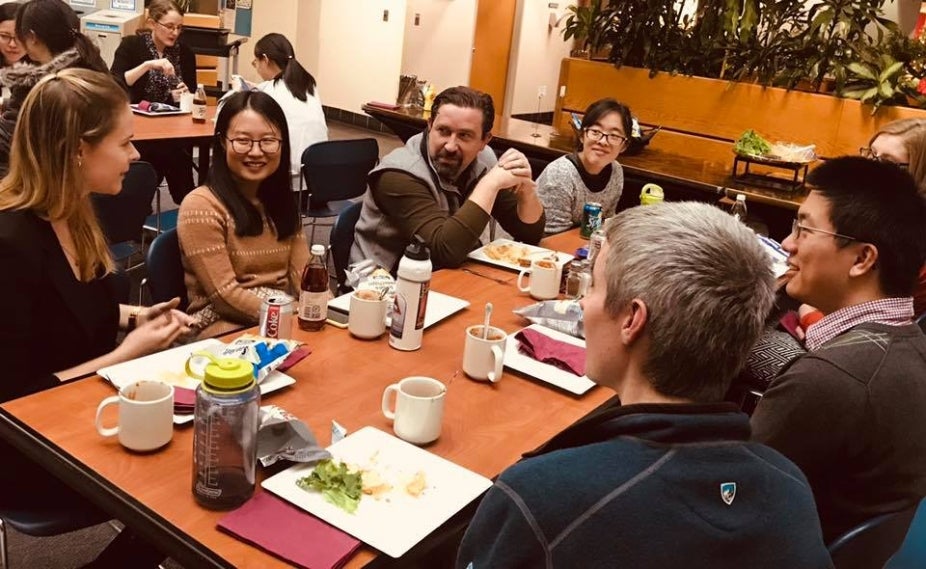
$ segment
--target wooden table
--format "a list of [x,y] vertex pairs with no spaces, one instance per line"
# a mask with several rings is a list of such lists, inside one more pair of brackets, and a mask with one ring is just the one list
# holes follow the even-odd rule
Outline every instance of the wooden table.
[[[734,199],[737,193],[744,193],[751,208],[755,204],[780,229],[776,238],[783,238],[789,230],[794,214],[806,196],[806,190],[785,191],[748,185],[732,178],[733,153],[731,141],[710,139],[689,134],[663,130],[657,133],[645,150],[636,155],[622,155],[619,159],[625,174],[625,190],[631,181],[635,190],[645,183],[653,182],[662,185],[671,199],[693,199],[712,202],[724,197]],[[576,140],[572,133],[565,134],[558,132],[552,127],[509,117],[496,116],[491,146],[499,151],[513,147],[542,162],[548,162],[575,150]],[[404,140],[422,130],[426,126],[429,113],[415,109],[387,109],[366,103],[362,108],[366,113],[380,121]],[[618,208],[638,204],[637,196],[626,192]],[[760,172],[769,170],[760,168]]]
[[[391,427],[380,411],[381,394],[387,385],[409,375],[428,375],[447,383],[448,391],[442,435],[428,450],[492,479],[522,456],[614,397],[613,391],[598,386],[580,398],[507,370],[497,385],[473,381],[460,372],[465,327],[482,320],[484,302],[491,301],[495,306],[493,323],[512,333],[526,323],[510,311],[533,301],[516,291],[516,273],[472,262],[470,268],[505,283],[457,270],[437,271],[431,284],[434,290],[470,300],[471,306],[425,331],[422,350],[403,353],[390,348],[385,337],[375,341],[356,340],[345,331],[329,326],[317,333],[295,331],[295,337],[305,342],[313,353],[287,372],[298,381],[295,386],[267,396],[262,403],[278,405],[305,420],[323,445],[329,444],[330,420],[336,420],[352,432],[369,425],[391,433]],[[176,428],[172,442],[164,450],[145,455],[128,453],[113,438],[102,439],[93,427],[97,404],[114,390],[96,375],[1,405],[0,410],[0,434],[3,438],[187,567],[283,567],[285,563],[216,529],[216,523],[224,514],[197,507],[191,493],[192,459],[192,428]],[[365,546],[348,562],[348,567],[391,565],[392,560]],[[571,252],[583,242],[573,230],[547,239],[545,246]]]
[[209,168],[211,147],[214,134],[214,119],[217,107],[211,106],[207,108],[207,120],[203,123],[195,123],[189,114],[151,117],[133,113],[134,125],[134,141],[173,141],[179,143],[190,143],[197,147],[199,152],[199,160],[198,164],[200,179],[204,180]]

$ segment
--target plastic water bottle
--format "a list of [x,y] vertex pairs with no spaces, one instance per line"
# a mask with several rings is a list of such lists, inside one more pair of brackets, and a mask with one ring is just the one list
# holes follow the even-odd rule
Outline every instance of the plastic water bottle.
[[731,215],[738,221],[745,223],[747,216],[746,196],[743,194],[737,194],[736,199],[730,210]]
[[432,270],[429,251],[420,235],[415,235],[412,243],[408,245],[398,267],[389,343],[395,349],[406,351],[416,350],[421,347],[426,309]]
[[303,271],[299,303],[298,320],[299,327],[303,330],[316,331],[320,330],[324,327],[327,316],[327,309],[329,278],[324,245],[316,244],[311,247],[311,256]]
[[230,509],[241,505],[254,494],[256,483],[257,437],[259,422],[260,393],[255,380],[253,363],[242,359],[209,357],[212,361],[205,366],[202,383],[197,387],[194,413],[193,478],[192,490],[197,503],[211,509]]

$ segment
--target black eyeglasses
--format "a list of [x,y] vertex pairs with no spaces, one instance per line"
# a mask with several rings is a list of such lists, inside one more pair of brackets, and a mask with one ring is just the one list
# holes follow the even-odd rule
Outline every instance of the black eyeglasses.
[[5,33],[0,33],[0,43],[7,44],[8,44],[12,43],[16,41],[16,36],[14,35],[9,34]]
[[585,131],[587,137],[593,141],[597,142],[603,139],[606,144],[620,144],[627,140],[627,137],[621,134],[613,133],[607,133],[595,128],[586,128]]
[[257,143],[260,151],[266,154],[275,154],[280,151],[281,145],[281,139],[268,137],[257,140],[243,137],[226,138],[231,144],[232,150],[239,154],[248,154],[252,150],[255,143]]
[[155,23],[163,28],[169,32],[174,33],[172,32],[181,33],[183,30],[183,24],[178,25],[174,25],[164,24],[155,20]]
[[800,239],[802,233],[806,233],[810,234],[817,233],[823,234],[851,241],[859,241],[857,238],[821,229],[811,227],[801,224],[798,219],[794,219],[792,223],[791,234],[794,235],[796,239]]
[[889,158],[878,155],[869,147],[860,147],[859,152],[860,156],[882,163],[891,164],[904,169],[908,168],[909,163],[903,163],[894,161]]

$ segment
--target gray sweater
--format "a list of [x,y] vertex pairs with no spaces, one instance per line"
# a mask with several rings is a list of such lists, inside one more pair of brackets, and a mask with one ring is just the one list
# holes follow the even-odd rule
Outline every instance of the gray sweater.
[[598,192],[592,192],[585,184],[576,166],[566,155],[550,162],[537,179],[537,193],[544,207],[546,216],[545,233],[558,233],[580,224],[585,202],[599,202],[602,206],[602,219],[613,216],[622,192],[624,180],[622,168],[619,163],[613,161],[610,179],[604,189]]

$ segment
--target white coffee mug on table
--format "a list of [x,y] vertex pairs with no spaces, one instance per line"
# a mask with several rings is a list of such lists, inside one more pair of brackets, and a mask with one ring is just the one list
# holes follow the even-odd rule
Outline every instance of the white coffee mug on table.
[[[561,267],[554,261],[550,259],[536,259],[531,262],[530,273],[525,268],[520,272],[517,281],[518,289],[522,292],[528,292],[530,296],[538,300],[556,299],[559,295],[561,276]],[[524,277],[529,276],[529,285],[524,287],[523,282]]]
[[501,379],[504,362],[504,354],[507,338],[507,334],[501,329],[490,325],[487,338],[483,339],[484,328],[482,324],[471,326],[466,329],[463,359],[463,371],[470,378],[494,383]]
[[193,102],[194,98],[194,94],[187,91],[188,92],[183,92],[180,96],[179,107],[182,112],[192,112]]
[[[388,386],[384,391],[382,399],[382,411],[385,417],[393,421],[393,430],[398,437],[414,444],[424,444],[432,442],[440,436],[446,390],[444,384],[433,378],[415,376],[403,379],[397,383]],[[391,404],[393,396],[395,400],[394,408]]]
[[380,337],[385,331],[385,317],[387,305],[385,301],[378,292],[371,290],[358,290],[351,294],[349,307],[348,330],[353,336],[363,339],[374,339]]
[[[161,381],[139,381],[122,387],[118,395],[106,398],[98,406],[95,423],[98,431],[104,437],[118,436],[119,442],[128,449],[141,452],[155,450],[165,445],[172,439],[173,431],[174,387]],[[118,422],[116,427],[104,427],[102,417],[105,408],[118,403]]]

